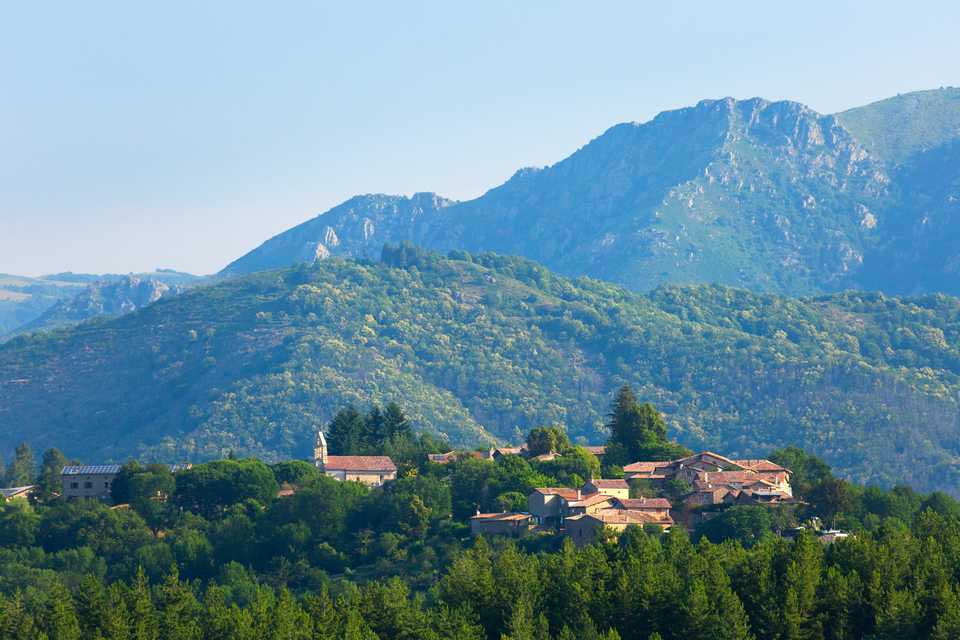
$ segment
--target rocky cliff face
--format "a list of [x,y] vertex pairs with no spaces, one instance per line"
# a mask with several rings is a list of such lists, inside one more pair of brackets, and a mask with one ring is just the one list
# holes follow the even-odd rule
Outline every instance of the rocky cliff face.
[[431,193],[419,193],[410,198],[377,194],[357,196],[323,214],[265,242],[258,248],[230,264],[223,270],[224,274],[245,273],[283,267],[302,262],[310,263],[333,255],[357,257],[376,257],[384,243],[405,240],[421,242],[431,227],[442,227],[443,213],[455,202]]
[[[942,274],[937,286],[960,293],[960,283],[948,281],[960,262],[960,251],[944,241],[955,220],[956,195],[953,142],[960,137],[960,90],[944,90],[900,97],[834,116],[820,114],[798,103],[724,99],[703,101],[693,107],[662,113],[649,122],[618,124],[565,160],[546,168],[520,170],[509,181],[472,201],[456,203],[425,193],[410,199],[393,196],[361,196],[274,238],[224,269],[227,274],[284,266],[329,255],[372,255],[386,242],[406,240],[437,250],[493,251],[527,256],[563,273],[607,279],[641,291],[666,283],[720,283],[764,291],[805,294],[862,286],[922,291],[929,275]],[[891,259],[900,278],[889,279]]]

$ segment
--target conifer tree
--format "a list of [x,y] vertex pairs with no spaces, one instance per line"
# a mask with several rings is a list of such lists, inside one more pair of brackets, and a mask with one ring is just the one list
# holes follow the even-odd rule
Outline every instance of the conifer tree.
[[161,609],[160,620],[160,635],[165,640],[198,640],[201,636],[201,629],[197,619],[199,605],[192,591],[187,586],[180,582],[178,568],[175,563],[159,589],[159,600]]
[[70,594],[60,581],[56,580],[53,584],[49,594],[50,600],[45,626],[49,640],[81,640],[81,631],[75,608]]
[[129,607],[131,616],[131,640],[158,640],[159,634],[157,615],[151,596],[149,584],[142,566],[139,566],[129,593],[130,603]]
[[22,442],[16,447],[15,456],[9,467],[7,468],[4,480],[4,486],[12,487],[29,485],[34,483],[36,472],[34,456],[31,448],[27,442]]

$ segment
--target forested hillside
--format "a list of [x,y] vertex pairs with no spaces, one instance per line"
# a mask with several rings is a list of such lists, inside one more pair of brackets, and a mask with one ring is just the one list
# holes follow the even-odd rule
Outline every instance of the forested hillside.
[[157,460],[198,460],[221,457],[232,451],[273,459],[309,456],[315,429],[345,404],[401,402],[419,428],[444,435],[454,444],[518,440],[530,426],[563,423],[575,441],[593,443],[606,439],[602,424],[611,393],[624,382],[663,410],[681,444],[749,457],[783,444],[797,444],[821,455],[852,479],[960,492],[956,462],[957,392],[960,387],[960,300],[942,296],[902,300],[877,294],[847,294],[804,300],[759,295],[718,287],[662,288],[645,297],[589,278],[569,280],[526,260],[492,255],[441,257],[408,247],[386,247],[382,263],[330,259],[309,267],[252,274],[162,300],[128,316],[12,341],[0,348],[0,449],[9,451],[24,438],[39,447],[69,443],[66,454],[90,461],[122,460],[136,452]]

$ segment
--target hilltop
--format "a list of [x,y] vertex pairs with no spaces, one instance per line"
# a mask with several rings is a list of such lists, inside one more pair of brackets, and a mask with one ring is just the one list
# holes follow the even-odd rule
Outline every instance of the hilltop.
[[857,292],[802,300],[713,286],[662,287],[646,296],[588,278],[570,280],[522,258],[456,253],[446,258],[405,247],[385,250],[384,262],[327,259],[312,266],[251,274],[161,300],[129,315],[35,336],[17,338],[0,347],[0,451],[28,438],[35,447],[61,446],[70,456],[99,461],[122,461],[134,453],[158,460],[207,460],[233,452],[273,459],[309,456],[315,430],[346,404],[401,402],[419,428],[445,435],[453,445],[516,441],[531,425],[565,423],[574,441],[593,443],[606,437],[603,428],[610,392],[626,382],[664,411],[682,445],[748,458],[791,443],[818,453],[852,479],[960,491],[956,462],[957,393],[960,388],[960,300],[944,296],[903,299]]

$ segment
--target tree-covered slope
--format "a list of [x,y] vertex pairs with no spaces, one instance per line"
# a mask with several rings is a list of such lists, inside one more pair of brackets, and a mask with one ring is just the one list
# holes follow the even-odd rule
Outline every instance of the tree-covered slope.
[[521,170],[504,184],[469,202],[450,202],[430,194],[357,197],[273,239],[225,268],[232,274],[291,265],[328,255],[375,256],[383,242],[407,240],[439,250],[491,251],[528,257],[569,276],[589,275],[645,292],[661,284],[715,283],[791,295],[804,295],[863,287],[895,293],[940,292],[960,294],[960,251],[952,241],[960,200],[956,185],[956,145],[960,137],[960,89],[946,89],[908,94],[834,115],[822,115],[794,101],[708,99],[692,107],[663,113],[648,122],[618,124],[564,160],[546,168]]
[[532,425],[560,422],[581,442],[600,442],[611,391],[626,382],[665,412],[680,442],[694,448],[707,447],[745,458],[790,443],[818,452],[851,478],[960,490],[956,468],[960,358],[960,301],[942,296],[910,300],[855,294],[805,300],[758,295],[717,287],[667,288],[645,297],[596,280],[568,280],[525,260],[489,255],[444,259],[414,251],[387,251],[387,264],[330,259],[309,267],[259,273],[192,290],[117,319],[84,324],[74,329],[14,340],[0,347],[0,451],[28,438],[37,448],[55,445],[86,461],[121,460],[133,453],[163,459],[205,459],[233,451],[275,458],[309,456],[314,430],[347,403],[399,401],[420,427],[444,433],[456,444],[515,439]]

